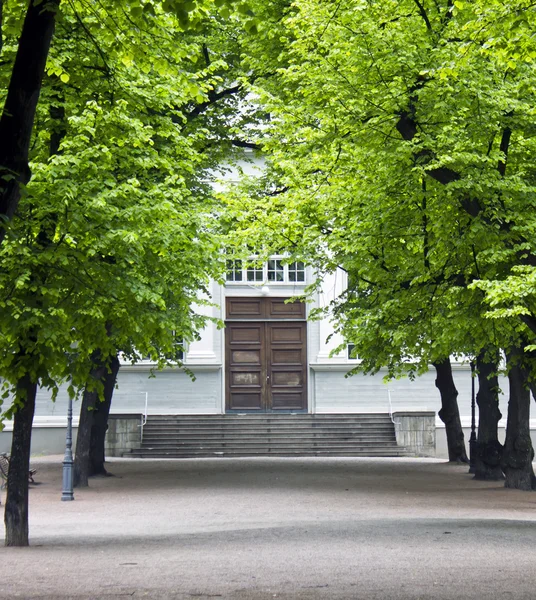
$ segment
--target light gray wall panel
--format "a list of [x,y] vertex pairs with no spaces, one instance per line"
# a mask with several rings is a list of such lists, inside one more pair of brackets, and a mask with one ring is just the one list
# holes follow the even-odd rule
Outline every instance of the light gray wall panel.
[[[195,382],[183,371],[169,370],[155,373],[153,378],[148,370],[121,369],[118,378],[118,386],[114,393],[111,413],[143,413],[145,406],[145,394],[148,394],[148,414],[215,413],[220,411],[221,401],[221,369],[193,371],[196,376]],[[36,425],[46,420],[66,419],[68,399],[66,388],[62,387],[55,402],[52,402],[50,392],[45,389],[38,389],[36,403]],[[76,421],[80,408],[80,399],[75,401],[73,410]]]
[[[406,411],[411,410],[439,412],[441,406],[439,393],[435,385],[435,371],[430,371],[412,381],[406,378],[387,383],[383,382],[384,373],[379,373],[371,376],[359,374],[346,378],[344,371],[326,371],[320,370],[314,373],[316,412],[322,413],[339,412],[387,412],[389,408],[389,390],[391,396],[392,410]],[[461,416],[469,419],[471,412],[471,379],[469,367],[465,368],[454,368],[454,378],[459,393],[458,400]],[[502,391],[500,406],[503,417],[506,417],[508,382],[503,377],[501,381]]]
[[[63,455],[65,450],[66,436],[66,427],[34,427],[32,431],[31,452],[31,456],[44,455]],[[0,431],[0,452],[11,453],[12,431]],[[76,440],[77,428],[73,428],[73,449],[76,445]],[[61,469],[61,459],[59,456],[58,469]]]
[[149,378],[149,372],[131,371],[120,372],[118,380],[118,389],[114,395],[112,409],[113,413],[143,412],[146,391],[148,395],[148,414],[214,413],[219,411],[221,394],[221,370],[201,371],[196,373],[196,380],[192,381],[188,375],[180,371],[165,371],[156,373],[154,378]]
[[344,370],[324,371],[320,370],[315,373],[316,388],[315,392],[316,404],[316,412],[322,413],[337,412],[389,412],[389,392],[390,390],[393,410],[416,410],[423,411],[430,410],[435,411],[437,407],[436,397],[437,393],[434,387],[433,380],[428,377],[424,377],[413,383],[405,380],[397,381],[386,384],[382,381],[382,373],[370,376],[359,374],[345,378]]
[[320,347],[320,330],[318,321],[309,321],[307,324],[308,346],[308,359],[309,363],[316,362],[318,354]]

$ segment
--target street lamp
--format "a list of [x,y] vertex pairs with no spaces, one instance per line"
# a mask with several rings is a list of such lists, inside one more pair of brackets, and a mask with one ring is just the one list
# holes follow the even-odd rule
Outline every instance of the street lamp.
[[73,485],[73,469],[72,440],[72,426],[73,404],[72,397],[69,397],[68,406],[66,440],[65,453],[63,463],[63,486],[61,500],[64,501],[70,501],[74,500]]
[[476,431],[476,419],[475,415],[476,411],[475,392],[475,362],[471,361],[470,365],[471,369],[471,433],[469,442],[470,462],[469,473],[475,473],[476,469],[476,446],[477,442]]

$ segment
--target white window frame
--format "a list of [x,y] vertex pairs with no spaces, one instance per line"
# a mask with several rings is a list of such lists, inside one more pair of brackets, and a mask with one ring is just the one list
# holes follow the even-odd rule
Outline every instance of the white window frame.
[[[288,255],[273,255],[261,264],[255,264],[255,257],[252,257],[247,261],[229,258],[229,263],[233,260],[232,269],[228,269],[226,276],[226,285],[237,286],[242,285],[257,285],[264,284],[272,286],[285,285],[301,285],[305,286],[307,283],[307,267],[303,261],[293,261],[290,263],[283,261],[288,261]],[[269,279],[269,273],[276,273],[282,272],[282,280]],[[281,272],[277,267],[274,269],[269,269],[269,263],[272,261],[278,261]],[[241,262],[242,269],[236,269],[236,262]],[[254,279],[249,279],[248,274],[255,273]],[[237,273],[241,272],[241,279],[235,279]],[[298,280],[299,273],[303,273],[303,280]],[[296,280],[291,279],[291,273],[295,274]],[[302,264],[302,268],[297,267]],[[232,279],[228,279],[231,274]]]

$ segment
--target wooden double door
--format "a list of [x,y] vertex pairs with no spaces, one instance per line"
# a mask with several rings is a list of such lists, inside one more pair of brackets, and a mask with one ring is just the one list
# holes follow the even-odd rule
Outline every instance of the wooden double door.
[[226,343],[226,410],[231,411],[270,412],[307,411],[307,370],[305,305],[300,302],[285,304],[285,298],[227,298]]

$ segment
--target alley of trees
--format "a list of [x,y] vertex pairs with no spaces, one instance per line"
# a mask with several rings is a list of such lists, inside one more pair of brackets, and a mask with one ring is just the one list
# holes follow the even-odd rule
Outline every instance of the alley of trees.
[[[536,364],[536,254],[535,167],[536,13],[531,2],[424,0],[293,0],[101,0],[0,0],[0,378],[3,383],[3,419],[15,420],[5,513],[6,545],[28,546],[28,471],[32,423],[37,385],[56,391],[67,382],[71,394],[83,396],[77,466],[79,485],[87,485],[87,476],[103,470],[103,440],[120,355],[134,362],[147,355],[161,366],[181,363],[181,344],[197,338],[206,321],[197,311],[211,279],[223,280],[225,265],[223,250],[247,259],[253,247],[261,259],[282,249],[323,275],[341,267],[348,273],[349,289],[330,305],[337,331],[356,349],[362,372],[414,377],[433,367],[436,371],[451,460],[467,461],[450,365],[451,357],[464,357],[477,365],[479,418],[476,477],[502,480],[508,488],[535,489],[529,419]],[[266,166],[263,175],[217,195],[211,182],[246,148],[261,152]],[[497,440],[499,372],[509,375],[509,401],[505,444]]]

